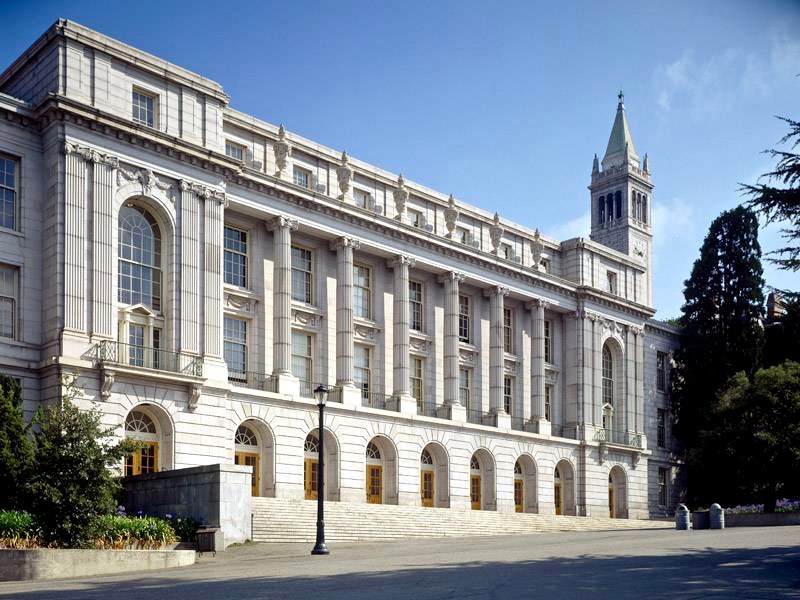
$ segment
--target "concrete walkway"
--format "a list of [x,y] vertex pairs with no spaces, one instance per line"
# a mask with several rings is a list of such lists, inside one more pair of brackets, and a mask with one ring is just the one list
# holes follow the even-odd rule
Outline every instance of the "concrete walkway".
[[800,598],[800,526],[685,532],[661,530],[550,534],[335,545],[329,557],[311,557],[309,544],[265,544],[241,546],[213,557],[205,554],[194,567],[120,576],[53,582],[0,584],[0,596],[24,600],[59,598],[80,599],[123,598],[127,600],[166,598],[170,600],[320,598],[374,599],[393,598],[539,598],[725,598]]

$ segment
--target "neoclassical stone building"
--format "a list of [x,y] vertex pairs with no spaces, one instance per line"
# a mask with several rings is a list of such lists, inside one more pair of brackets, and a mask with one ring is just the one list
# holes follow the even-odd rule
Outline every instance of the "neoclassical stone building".
[[253,465],[253,495],[316,498],[318,455],[316,404],[310,391],[319,383],[331,385],[326,435],[326,497],[331,500],[507,511],[636,517],[668,513],[674,505],[668,400],[669,359],[677,332],[652,319],[652,185],[647,156],[639,157],[629,129],[621,95],[605,155],[593,164],[590,189],[591,236],[559,241],[230,108],[221,85],[72,22],[59,20],[0,76],[0,282],[0,370],[22,380],[27,411],[61,398],[63,376],[77,376],[74,389],[81,406],[98,408],[119,434],[147,442],[122,468],[130,474],[216,463]]

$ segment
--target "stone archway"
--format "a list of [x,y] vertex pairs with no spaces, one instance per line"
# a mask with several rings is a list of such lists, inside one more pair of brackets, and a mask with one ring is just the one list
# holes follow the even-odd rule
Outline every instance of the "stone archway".
[[[330,430],[326,428],[323,432],[324,436],[324,458],[325,480],[324,484],[325,500],[336,501],[340,500],[339,467],[340,454],[338,440]],[[314,428],[306,436],[303,449],[304,457],[304,498],[309,499],[316,499],[318,491],[316,474],[319,463],[319,428]]]
[[515,505],[517,512],[534,513],[538,513],[537,475],[536,466],[532,457],[527,454],[522,454],[517,460],[514,467]]
[[421,502],[424,507],[426,502],[424,486],[426,477],[432,478],[431,490],[432,494],[430,505],[434,507],[446,508],[450,506],[449,487],[449,460],[445,448],[440,444],[432,442],[426,445],[421,453],[420,460],[420,478]]
[[365,452],[365,485],[366,501],[370,503],[391,504],[398,504],[398,462],[397,451],[392,441],[384,435],[376,435],[368,442]]
[[123,437],[139,440],[144,444],[142,448],[125,459],[123,466],[123,475],[128,476],[168,470],[173,468],[173,445],[174,433],[172,421],[164,409],[157,405],[150,403],[141,403],[134,406],[128,412],[123,422]]
[[270,428],[263,422],[257,419],[247,419],[238,426],[234,436],[234,464],[249,464],[255,467],[253,486],[253,495],[271,497],[275,497],[275,478],[274,439]]
[[628,518],[627,501],[627,477],[623,468],[617,465],[610,469],[608,480],[609,516],[612,518]]
[[470,462],[470,492],[472,508],[476,510],[497,510],[496,491],[496,470],[494,456],[484,448],[480,448],[473,453]]
[[575,482],[574,469],[571,463],[567,459],[562,459],[556,465],[554,471],[554,502],[555,514],[559,515],[576,515],[575,494]]

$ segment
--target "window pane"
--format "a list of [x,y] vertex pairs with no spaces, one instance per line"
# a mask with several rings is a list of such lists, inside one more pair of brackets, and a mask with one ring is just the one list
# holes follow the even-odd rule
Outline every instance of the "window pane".
[[292,247],[292,299],[308,304],[312,304],[312,256],[311,251],[302,248]]
[[118,298],[120,302],[128,304],[142,304],[156,310],[160,310],[161,271],[160,258],[160,229],[148,212],[136,207],[125,206],[119,211],[118,286]]
[[243,231],[225,226],[224,235],[224,279],[225,283],[242,287],[246,287],[247,283],[247,233]]

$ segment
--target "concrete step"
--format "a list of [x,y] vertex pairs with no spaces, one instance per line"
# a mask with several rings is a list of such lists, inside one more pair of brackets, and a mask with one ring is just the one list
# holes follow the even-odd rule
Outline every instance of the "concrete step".
[[[508,534],[524,534],[550,532],[655,528],[670,528],[671,522],[658,521],[543,515],[524,513],[501,513],[490,511],[468,511],[455,509],[325,502],[326,538],[330,541],[369,541],[409,538],[480,536]],[[266,498],[253,498],[253,540],[257,542],[314,542],[316,533],[316,501]]]

